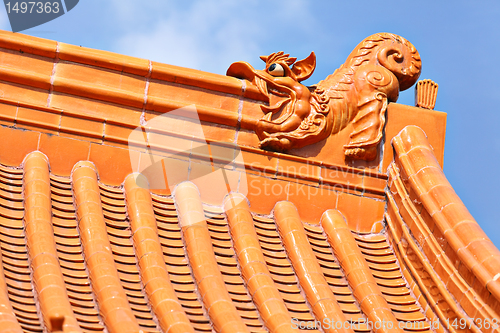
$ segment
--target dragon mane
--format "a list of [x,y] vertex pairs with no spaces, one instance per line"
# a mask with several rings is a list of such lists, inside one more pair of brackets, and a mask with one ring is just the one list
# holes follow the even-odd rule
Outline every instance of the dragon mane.
[[[346,93],[351,89],[356,71],[359,67],[366,63],[380,60],[377,56],[383,45],[400,44],[409,56],[409,64],[398,78],[399,81],[404,80],[405,86],[411,86],[418,79],[421,69],[421,59],[419,54],[415,47],[407,40],[397,35],[388,33],[377,33],[366,38],[356,47],[347,59],[347,61],[331,74],[314,86],[316,92],[326,97],[331,101],[338,100],[337,102],[342,104],[342,100],[347,98]],[[348,110],[348,115],[343,117],[337,114],[333,115],[335,123],[333,132],[336,132],[344,127],[355,116]],[[390,66],[383,65],[397,76],[398,76]],[[399,57],[404,57],[400,53]],[[341,111],[341,108],[336,109]]]

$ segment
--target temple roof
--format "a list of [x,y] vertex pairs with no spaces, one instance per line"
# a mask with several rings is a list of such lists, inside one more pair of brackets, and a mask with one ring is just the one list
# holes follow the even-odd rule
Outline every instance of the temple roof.
[[468,323],[469,331],[492,331],[477,323],[492,322],[500,316],[500,253],[457,197],[442,171],[447,114],[429,109],[389,103],[383,142],[375,161],[347,161],[341,149],[349,134],[342,131],[321,142],[285,153],[263,151],[252,128],[267,101],[249,81],[187,69],[2,31],[0,35],[0,203],[0,326],[10,332],[76,331],[142,332],[237,332],[250,331],[291,332],[300,325],[313,325],[314,320],[352,323],[345,331],[380,331],[366,322],[402,323],[399,331],[440,332],[460,330],[446,325],[456,320]]

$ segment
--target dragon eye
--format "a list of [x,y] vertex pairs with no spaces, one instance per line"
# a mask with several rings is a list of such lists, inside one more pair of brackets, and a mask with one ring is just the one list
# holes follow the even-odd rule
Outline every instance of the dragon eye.
[[270,74],[273,76],[284,76],[285,72],[283,67],[279,64],[275,63],[271,65],[270,65],[268,69],[269,74]]

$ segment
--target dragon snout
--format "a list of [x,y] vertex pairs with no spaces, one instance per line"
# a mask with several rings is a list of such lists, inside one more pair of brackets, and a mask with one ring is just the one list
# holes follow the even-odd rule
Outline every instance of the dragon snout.
[[241,79],[245,79],[250,81],[253,82],[256,74],[254,69],[249,63],[245,62],[235,62],[231,64],[226,73],[227,76],[230,76],[235,77]]
[[263,71],[254,69],[249,63],[245,62],[236,62],[231,64],[227,71],[226,75],[234,77],[241,79],[245,79],[249,81],[256,86],[262,95],[268,99],[269,99],[269,94],[267,84],[267,82],[264,78],[266,73]]

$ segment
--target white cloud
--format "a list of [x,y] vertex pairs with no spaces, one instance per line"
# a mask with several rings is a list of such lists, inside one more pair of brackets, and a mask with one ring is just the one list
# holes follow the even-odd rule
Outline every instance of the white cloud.
[[[128,32],[118,39],[114,48],[117,52],[161,62],[223,74],[230,64],[235,61],[247,59],[251,57],[258,61],[258,56],[263,54],[263,44],[268,41],[269,16],[274,17],[275,26],[281,28],[291,22],[305,22],[301,20],[294,20],[292,15],[308,16],[305,3],[301,0],[287,2],[287,6],[266,7],[259,1],[251,1],[241,2],[228,0],[195,2],[181,8],[175,7],[173,3],[167,3],[144,6],[135,1],[128,0],[124,1],[113,0],[120,9],[118,13],[120,24],[129,26]],[[133,24],[145,15],[150,15],[151,19],[148,25],[143,27]],[[151,20],[156,20],[156,24],[151,24]]]
[[138,32],[134,33],[130,33],[120,38],[117,42],[118,52],[147,59],[194,68],[201,66],[198,60],[196,42],[196,38],[187,34],[180,34],[177,29],[174,22],[162,21],[157,24],[153,31],[147,34]]

